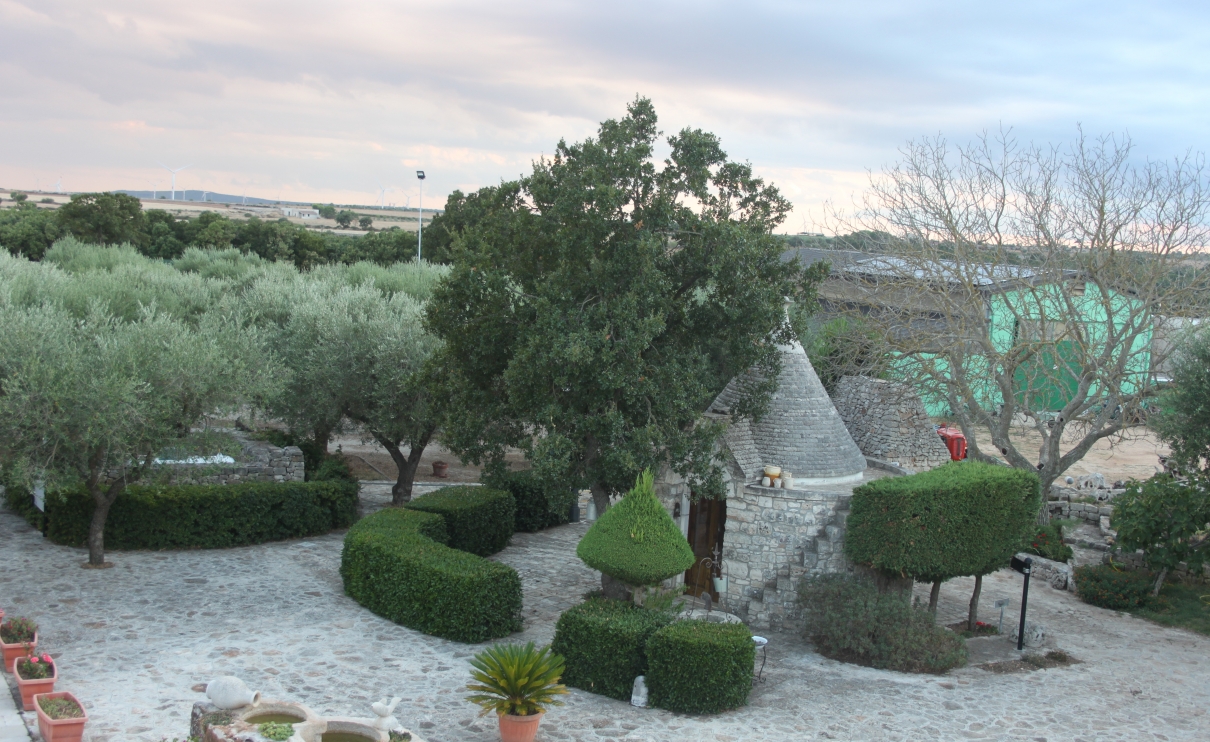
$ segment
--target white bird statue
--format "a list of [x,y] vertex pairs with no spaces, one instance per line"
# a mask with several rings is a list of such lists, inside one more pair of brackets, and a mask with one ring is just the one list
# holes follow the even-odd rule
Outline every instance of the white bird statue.
[[378,718],[374,723],[375,728],[388,731],[400,725],[398,721],[393,715],[393,711],[396,706],[402,699],[399,697],[395,697],[390,700],[389,704],[385,700],[372,704],[372,709]]

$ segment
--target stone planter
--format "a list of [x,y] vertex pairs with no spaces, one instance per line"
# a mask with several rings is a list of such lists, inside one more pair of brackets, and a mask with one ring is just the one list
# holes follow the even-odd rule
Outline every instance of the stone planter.
[[27,656],[35,650],[38,642],[38,637],[36,631],[33,640],[27,644],[19,642],[15,643],[4,643],[0,640],[0,648],[3,654],[3,668],[7,671],[11,670],[15,659]]
[[506,714],[498,715],[501,738],[502,742],[532,742],[535,738],[544,713],[540,713],[526,716],[517,716]]
[[72,693],[64,692],[55,692],[57,693],[39,694],[34,697],[35,707],[37,713],[39,730],[45,742],[80,742],[88,719],[86,712],[81,718],[63,719],[52,719],[46,715],[38,701],[44,699],[65,698],[70,699],[80,705],[82,712],[83,707]]
[[57,679],[57,663],[52,663],[52,674],[49,678],[39,679],[24,679],[18,671],[16,665],[21,658],[14,659],[10,668],[16,679],[21,697],[24,711],[35,711],[34,695],[52,693]]

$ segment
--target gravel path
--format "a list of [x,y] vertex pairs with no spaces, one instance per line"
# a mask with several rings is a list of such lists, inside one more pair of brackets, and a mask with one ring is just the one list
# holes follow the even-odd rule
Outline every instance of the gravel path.
[[[461,698],[473,647],[426,636],[374,616],[343,595],[338,571],[342,534],[220,551],[112,553],[115,569],[83,570],[84,551],[51,545],[13,514],[0,510],[0,604],[12,615],[29,615],[41,624],[42,647],[60,660],[60,687],[76,692],[91,713],[88,742],[152,742],[187,735],[189,708],[203,696],[190,688],[220,674],[236,674],[267,697],[301,701],[324,715],[369,715],[368,704],[390,695],[403,696],[396,716],[432,742],[491,742],[499,738],[494,724]],[[1059,646],[1081,661],[1070,667],[1001,675],[970,666],[941,677],[905,676],[825,660],[791,634],[771,634],[767,667],[746,708],[708,718],[641,709],[578,691],[544,720],[539,740],[862,740],[1190,740],[1210,738],[1210,638],[1083,605],[1074,596],[1040,585],[1031,594],[1031,617],[1045,625]],[[596,577],[573,556],[586,524],[518,535],[498,558],[520,570],[525,590],[526,630],[514,639],[549,642],[556,616],[596,585]],[[1010,597],[1015,618],[1020,576],[1005,571],[984,580],[984,619],[997,598]],[[954,580],[942,589],[941,616],[947,622],[963,614],[971,580]],[[371,509],[385,501],[385,487],[369,484],[362,499]]]

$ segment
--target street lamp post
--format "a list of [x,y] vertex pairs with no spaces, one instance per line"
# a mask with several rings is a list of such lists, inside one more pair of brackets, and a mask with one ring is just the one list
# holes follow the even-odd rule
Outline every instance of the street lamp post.
[[420,186],[418,218],[418,239],[417,262],[421,262],[422,248],[423,218],[423,181],[425,178],[425,172],[421,170],[416,171],[417,177],[420,182]]

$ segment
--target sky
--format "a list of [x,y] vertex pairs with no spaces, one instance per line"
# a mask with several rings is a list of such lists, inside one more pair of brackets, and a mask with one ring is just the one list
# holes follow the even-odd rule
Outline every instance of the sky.
[[0,188],[62,188],[67,191],[168,188],[170,167],[191,166],[177,175],[177,187],[292,200],[370,204],[385,187],[384,202],[415,207],[421,197],[415,170],[425,169],[424,204],[439,207],[454,188],[467,191],[518,177],[559,142],[592,136],[601,120],[619,117],[637,94],[651,98],[667,135],[689,126],[715,132],[732,159],[748,162],[796,205],[784,231],[818,231],[823,202],[851,203],[878,169],[895,161],[905,140],[938,135],[963,143],[984,130],[1012,127],[1019,140],[1058,144],[1073,140],[1078,123],[1087,133],[1129,133],[1142,160],[1210,149],[1210,4],[1203,2],[985,2],[965,0],[782,2],[585,2],[446,0],[440,2],[208,0],[204,3],[124,0],[0,0]]

